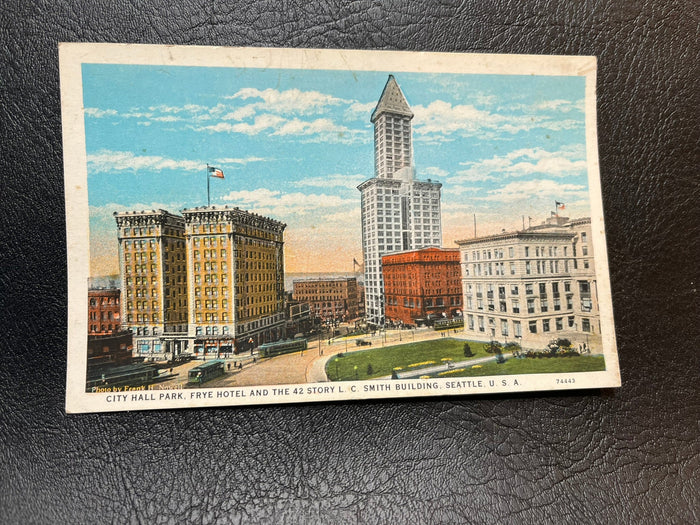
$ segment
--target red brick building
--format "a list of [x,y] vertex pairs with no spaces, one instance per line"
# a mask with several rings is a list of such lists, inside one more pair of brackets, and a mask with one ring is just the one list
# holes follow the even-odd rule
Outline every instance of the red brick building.
[[432,319],[461,315],[462,305],[462,291],[459,249],[431,248],[420,249],[386,255],[382,257],[382,269],[384,285],[385,308],[387,321],[400,321],[404,324],[415,324],[430,323]]
[[130,364],[132,357],[132,333],[128,331],[122,331],[121,318],[120,290],[115,288],[96,288],[88,290],[88,369],[108,365]]
[[121,331],[121,319],[120,290],[115,288],[107,288],[103,289],[88,289],[88,335],[110,335]]
[[326,321],[345,321],[358,317],[359,311],[359,296],[357,279],[353,277],[343,277],[339,278],[328,278],[293,280],[293,300],[310,304],[311,310],[311,317],[316,317]]

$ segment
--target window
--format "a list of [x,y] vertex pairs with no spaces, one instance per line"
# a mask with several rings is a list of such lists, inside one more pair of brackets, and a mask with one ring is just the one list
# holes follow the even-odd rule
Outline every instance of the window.
[[518,314],[516,313],[520,313],[519,302],[519,300],[515,299],[513,300],[512,301],[512,312]]
[[514,249],[513,247],[509,247],[508,250],[509,258],[513,258],[514,256]]
[[533,285],[530,283],[529,283],[525,285],[525,291],[527,295],[529,295],[533,294]]
[[549,332],[550,330],[550,320],[548,319],[543,319],[542,322],[542,328],[543,332]]
[[557,331],[559,331],[563,330],[563,318],[556,318],[555,321],[555,326]]
[[511,285],[511,287],[510,291],[511,295],[518,295],[519,289],[518,290],[518,285]]
[[501,319],[501,335],[506,336],[510,335],[509,334],[508,327],[508,323],[506,319]]
[[517,337],[522,337],[522,330],[520,321],[513,321],[514,335]]
[[530,333],[535,334],[537,333],[537,322],[535,321],[530,321],[529,324],[529,329]]
[[527,310],[529,314],[533,314],[535,311],[534,303],[534,299],[527,299]]
[[583,318],[581,321],[581,326],[583,331],[586,332],[590,332],[591,330],[590,320],[586,318]]
[[547,312],[548,310],[548,302],[546,298],[542,298],[540,302],[540,306],[541,312]]

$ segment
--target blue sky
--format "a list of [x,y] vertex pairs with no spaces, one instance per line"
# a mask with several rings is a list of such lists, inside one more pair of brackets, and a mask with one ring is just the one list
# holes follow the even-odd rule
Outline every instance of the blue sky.
[[[391,71],[345,71],[84,64],[82,68],[90,213],[91,275],[117,274],[115,211],[163,208],[173,211],[206,204],[206,163],[223,169],[225,180],[211,179],[212,204],[236,206],[286,222],[286,271],[351,271],[353,257],[361,261],[360,195],[355,186],[374,175],[371,114]],[[566,203],[567,216],[589,216],[584,117],[584,77],[566,76],[462,75],[395,72],[395,77],[414,112],[414,158],[418,178],[442,181],[444,246],[473,235],[473,213],[477,216],[478,235],[520,228],[523,215],[538,223],[550,214],[556,200]]]

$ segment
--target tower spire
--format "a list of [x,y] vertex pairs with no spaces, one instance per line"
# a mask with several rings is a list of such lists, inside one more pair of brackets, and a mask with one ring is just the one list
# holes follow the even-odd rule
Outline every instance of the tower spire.
[[374,123],[379,116],[383,113],[389,113],[406,117],[412,119],[414,115],[405,97],[393,75],[390,74],[386,84],[377,105],[372,113],[370,121]]

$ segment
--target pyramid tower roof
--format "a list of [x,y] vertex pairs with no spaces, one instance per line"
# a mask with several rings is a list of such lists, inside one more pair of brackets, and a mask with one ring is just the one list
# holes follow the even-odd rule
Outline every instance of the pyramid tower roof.
[[377,105],[373,112],[370,120],[373,122],[383,113],[390,113],[405,116],[412,118],[414,115],[405,97],[393,75],[389,75],[388,80],[381,95]]

